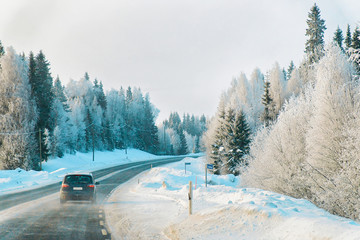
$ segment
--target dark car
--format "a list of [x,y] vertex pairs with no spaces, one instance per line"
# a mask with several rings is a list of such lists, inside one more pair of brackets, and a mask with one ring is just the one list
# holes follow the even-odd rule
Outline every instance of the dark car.
[[90,201],[95,204],[96,200],[96,187],[99,183],[94,181],[94,179],[91,173],[72,173],[65,175],[63,180],[60,191],[60,203],[64,203],[69,200],[83,200]]

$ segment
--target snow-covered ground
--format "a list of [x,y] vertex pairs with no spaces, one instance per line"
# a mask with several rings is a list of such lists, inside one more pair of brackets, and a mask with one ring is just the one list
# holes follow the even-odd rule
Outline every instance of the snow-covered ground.
[[[328,239],[360,239],[360,224],[348,219],[338,217],[318,208],[306,200],[297,199],[267,191],[250,188],[238,188],[238,179],[231,175],[218,177],[214,175],[208,176],[208,181],[212,182],[206,189],[204,182],[204,169],[203,158],[187,158],[183,161],[152,169],[139,175],[116,189],[110,197],[104,207],[106,214],[107,223],[115,239],[252,239]],[[188,189],[189,181],[193,181],[193,215],[189,216],[188,211]],[[184,162],[191,162],[185,175]]]
[[60,181],[65,174],[69,172],[84,171],[92,171],[121,164],[132,162],[165,158],[167,156],[158,156],[134,149],[128,149],[127,153],[126,155],[125,150],[118,150],[102,152],[99,151],[95,152],[95,158],[94,162],[92,152],[88,153],[81,153],[79,152],[74,155],[67,154],[62,158],[55,158],[43,163],[43,171],[26,171],[22,169],[10,170],[0,170],[0,194],[19,191],[26,189],[30,189]]

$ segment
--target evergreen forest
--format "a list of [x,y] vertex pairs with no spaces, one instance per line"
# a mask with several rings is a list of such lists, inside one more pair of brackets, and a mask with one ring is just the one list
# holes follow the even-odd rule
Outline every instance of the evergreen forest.
[[12,169],[21,168],[29,170],[41,170],[41,163],[55,157],[62,157],[66,154],[73,154],[77,152],[104,151],[111,151],[115,149],[121,149],[134,148],[155,154],[184,154],[201,151],[201,138],[206,126],[206,120],[204,116],[200,118],[186,114],[183,120],[176,125],[163,125],[160,130],[156,125],[156,120],[159,110],[151,103],[149,94],[144,94],[140,88],[134,87],[121,88],[117,90],[113,89],[105,92],[101,81],[94,79],[87,73],[79,80],[71,80],[64,86],[58,77],[53,78],[50,71],[50,64],[42,50],[36,54],[32,52],[27,56],[17,53],[11,46],[5,50],[0,41],[0,169]]

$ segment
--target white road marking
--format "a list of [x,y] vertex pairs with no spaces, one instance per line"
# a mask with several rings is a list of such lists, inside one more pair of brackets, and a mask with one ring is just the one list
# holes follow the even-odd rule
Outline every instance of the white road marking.
[[104,229],[101,230],[101,231],[104,236],[108,235],[107,234],[107,231]]
[[102,226],[104,226],[104,222],[102,220],[98,223]]
[[102,214],[99,214],[99,218],[103,218]]

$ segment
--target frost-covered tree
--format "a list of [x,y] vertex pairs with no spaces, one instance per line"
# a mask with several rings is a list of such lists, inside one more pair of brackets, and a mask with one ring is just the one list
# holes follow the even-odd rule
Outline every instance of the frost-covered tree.
[[52,149],[53,146],[55,146],[55,144],[53,144],[53,140],[51,135],[50,134],[49,130],[46,128],[45,127],[44,132],[42,135],[43,140],[44,144],[44,146],[41,146],[48,152],[43,152],[47,155],[50,156],[55,149]]
[[[202,137],[207,128],[207,118],[203,115],[200,117],[186,113],[183,114],[182,121],[178,112],[172,112],[169,117],[169,119],[164,120],[162,124],[160,125],[161,129],[159,129],[160,151],[165,154],[170,154],[179,152],[180,147],[182,152],[198,152],[203,150],[202,145]],[[177,134],[179,139],[181,139],[181,142],[179,146],[174,145],[168,142],[167,137],[167,129],[171,129],[174,130],[174,134]],[[180,132],[181,128],[183,133]]]
[[[159,151],[158,149],[158,152],[160,154],[174,154],[174,147],[172,144],[171,137],[169,133],[170,129],[171,128],[167,128],[164,123],[158,126]],[[172,129],[171,130],[172,132]]]
[[63,157],[67,149],[73,148],[74,142],[71,141],[70,135],[72,134],[69,129],[70,125],[68,113],[69,112],[65,111],[63,103],[56,97],[55,98],[53,104],[51,116],[52,121],[54,121],[55,128],[52,134],[48,131],[49,138],[51,138],[50,145],[47,144],[47,149],[49,150],[49,154],[55,157]]
[[311,196],[310,192],[309,175],[305,170],[307,166],[306,161],[306,146],[305,137],[309,127],[308,123],[313,111],[312,107],[311,92],[307,92],[306,94],[291,98],[281,111],[278,118],[275,123],[268,128],[264,127],[257,132],[250,146],[250,152],[247,158],[249,165],[242,174],[242,185],[249,186],[272,190],[272,191],[279,192],[296,197],[303,198],[307,196]]
[[304,90],[304,83],[300,74],[300,72],[296,67],[292,72],[292,73],[289,80],[287,84],[287,93],[289,94],[288,97],[292,97],[290,96],[293,95],[298,96],[300,93],[303,88]]
[[307,143],[308,161],[314,170],[313,174],[316,181],[322,183],[322,188],[326,188],[326,191],[331,191],[334,186],[332,179],[339,169],[339,160],[341,156],[342,143],[343,139],[343,134],[342,130],[347,118],[347,113],[352,111],[353,107],[353,101],[352,97],[354,94],[352,87],[352,67],[348,62],[346,56],[339,50],[337,46],[331,45],[326,53],[326,58],[320,61],[317,72],[317,81],[314,90],[314,107],[316,110],[309,122],[310,128],[306,139]]
[[78,151],[85,151],[86,142],[85,141],[85,133],[86,127],[84,119],[85,119],[85,107],[82,101],[79,97],[74,98],[69,100],[69,105],[71,110],[70,115],[70,120],[72,123],[72,136],[75,140],[75,150]]
[[179,126],[181,126],[181,119],[178,113],[176,112],[172,113],[171,112],[168,122],[168,127],[176,129],[178,129]]
[[110,144],[110,150],[115,148],[120,149],[124,148],[125,114],[125,108],[126,110],[125,101],[125,94],[123,88],[119,91],[112,89],[106,95],[107,102],[106,117],[110,131],[110,135],[108,141],[109,146]]
[[315,3],[308,14],[307,24],[308,26],[306,30],[306,34],[305,34],[308,38],[305,45],[305,53],[307,54],[309,63],[310,65],[314,63],[319,61],[319,59],[323,56],[324,46],[324,33],[326,29],[325,22],[325,20],[321,19],[321,16],[319,7]]
[[166,135],[168,135],[170,139],[170,143],[169,147],[170,149],[170,153],[171,155],[178,154],[180,147],[181,149],[181,144],[180,137],[178,133],[175,129],[171,128],[167,128],[166,131]]
[[27,169],[38,169],[40,168],[38,150],[36,143],[36,137],[38,134],[35,130],[35,125],[38,117],[35,102],[31,96],[31,87],[29,83],[28,72],[28,67],[25,61],[17,54],[13,48],[8,48],[5,55],[0,58],[0,63],[1,67],[0,74],[0,130],[1,134],[0,137],[0,169],[14,169],[19,167]]
[[325,55],[316,66],[316,80],[314,85],[308,85],[305,91],[297,96],[293,96],[281,111],[277,120],[271,127],[258,132],[252,143],[249,158],[249,166],[242,175],[243,185],[263,188],[297,197],[307,198],[319,206],[339,215],[356,219],[359,215],[358,206],[359,193],[357,189],[360,182],[357,172],[358,160],[360,150],[357,146],[359,139],[358,135],[359,111],[358,97],[359,87],[358,83],[354,78],[354,71],[346,56],[337,45],[331,45],[325,50]]
[[66,96],[65,97],[64,89],[58,76],[54,83],[53,89],[54,95],[54,99],[51,112],[51,120],[55,126],[54,130],[50,136],[52,138],[51,145],[50,154],[54,157],[62,157],[65,152],[74,152],[74,148],[75,142],[71,135],[72,134],[70,130],[72,126],[69,116],[69,111],[70,111]]
[[90,80],[89,75],[85,72],[85,76],[78,81],[71,80],[67,85],[65,91],[67,96],[71,111],[74,111],[74,107],[76,110],[76,114],[72,113],[73,118],[72,120],[77,125],[82,117],[83,124],[78,125],[80,128],[79,137],[83,137],[82,136],[84,130],[85,138],[81,140],[85,145],[78,145],[77,150],[84,151],[89,151],[94,148],[100,150],[106,149],[105,143],[106,144],[105,134],[108,128],[105,129],[107,123],[105,120],[105,111],[103,107],[107,107],[101,105],[97,99],[97,95],[100,92],[96,92],[93,84]]
[[214,172],[220,175],[223,164],[221,160],[221,151],[223,147],[223,132],[225,115],[226,99],[225,93],[222,93],[220,101],[217,110],[216,115],[210,120],[207,131],[204,135],[204,142],[208,158],[208,162],[214,164]]
[[250,128],[255,131],[262,123],[261,122],[261,115],[264,109],[264,107],[261,102],[261,98],[264,91],[264,76],[261,72],[260,69],[257,68],[253,70],[253,71],[250,78],[248,96],[248,111],[246,112],[247,116],[247,121],[249,125]]
[[276,116],[280,110],[285,100],[286,92],[286,85],[284,76],[282,72],[278,63],[276,62],[269,74],[270,89],[269,90],[273,101],[275,117],[277,117]]

